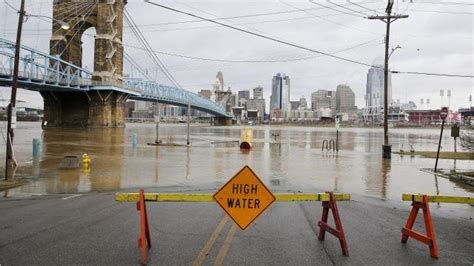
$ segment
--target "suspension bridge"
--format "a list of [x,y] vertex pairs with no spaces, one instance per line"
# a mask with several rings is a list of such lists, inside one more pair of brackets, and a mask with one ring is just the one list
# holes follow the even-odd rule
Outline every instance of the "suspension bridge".
[[[189,106],[194,109],[208,113],[224,121],[232,118],[225,110],[225,101],[215,102],[181,88],[168,71],[167,75],[175,86],[167,86],[150,79],[133,77],[123,73],[124,53],[122,43],[124,8],[126,1],[122,0],[102,1],[82,1],[82,9],[78,10],[78,1],[63,0],[53,2],[53,21],[65,21],[72,26],[72,30],[65,30],[53,22],[49,53],[22,45],[20,51],[20,62],[18,79],[20,88],[39,92],[44,99],[45,119],[50,126],[71,127],[115,127],[124,125],[124,104],[128,99],[164,103],[179,106]],[[13,77],[13,68],[15,49],[15,43],[6,39],[0,38],[0,86],[11,86]],[[96,27],[94,72],[82,67],[82,50],[81,35],[90,27]],[[164,67],[157,57],[159,67]]]

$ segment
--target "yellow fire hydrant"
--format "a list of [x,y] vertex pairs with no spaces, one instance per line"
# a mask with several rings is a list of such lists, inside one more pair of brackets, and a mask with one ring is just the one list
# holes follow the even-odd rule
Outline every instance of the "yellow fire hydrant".
[[90,158],[85,152],[82,156],[82,163],[83,169],[88,169],[90,165]]

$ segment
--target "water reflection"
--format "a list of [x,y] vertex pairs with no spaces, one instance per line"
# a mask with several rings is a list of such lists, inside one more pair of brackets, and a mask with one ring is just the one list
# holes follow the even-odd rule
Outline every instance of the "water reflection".
[[[432,174],[419,171],[420,168],[433,168],[433,160],[414,157],[409,158],[393,155],[392,160],[382,160],[380,153],[383,139],[383,131],[372,129],[340,129],[340,152],[321,152],[322,140],[335,138],[335,130],[331,128],[277,127],[262,126],[254,128],[254,138],[253,149],[249,152],[241,152],[237,144],[242,127],[213,127],[192,125],[191,147],[153,146],[145,144],[155,140],[155,124],[130,124],[124,129],[66,130],[50,129],[44,130],[40,159],[18,168],[17,175],[32,179],[27,185],[10,190],[9,195],[17,193],[72,193],[92,191],[113,191],[127,188],[173,186],[216,188],[231,177],[245,165],[250,165],[263,181],[278,190],[322,191],[328,190],[399,199],[401,193],[435,193],[472,195],[473,188],[458,185],[444,178],[433,178]],[[435,150],[437,130],[402,130],[389,136],[394,145],[411,143],[424,150]],[[79,169],[59,170],[59,163],[65,155],[80,156],[87,152],[92,159],[89,171]],[[172,125],[161,124],[160,133],[164,139],[171,136],[174,142],[184,143],[186,139],[186,127],[178,124]],[[20,128],[18,135],[24,137],[17,142],[28,142],[28,146],[20,146],[16,152],[17,158],[31,158],[31,141],[27,133],[31,127],[22,132]],[[473,161],[456,161],[456,168],[473,169]],[[440,160],[440,168],[453,167],[453,160]],[[131,144],[131,137],[135,132],[138,136],[138,144],[134,149]],[[442,144],[447,148],[452,141],[447,137]]]

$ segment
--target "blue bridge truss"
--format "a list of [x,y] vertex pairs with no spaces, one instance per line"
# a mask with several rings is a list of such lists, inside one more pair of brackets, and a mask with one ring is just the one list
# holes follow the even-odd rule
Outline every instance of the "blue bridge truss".
[[[154,81],[149,81],[138,78],[134,78],[124,75],[123,83],[115,84],[105,84],[98,82],[92,80],[92,72],[87,69],[76,66],[59,58],[59,56],[50,55],[26,46],[21,46],[20,56],[19,79],[18,78],[20,88],[37,91],[78,91],[111,90],[119,91],[130,94],[130,99],[163,103],[180,106],[186,106],[190,104],[191,108],[212,114],[217,117],[230,117],[225,110],[225,105],[211,101],[196,94],[179,88],[162,85]],[[15,50],[15,43],[6,39],[0,38],[0,86],[12,86],[13,66]]]

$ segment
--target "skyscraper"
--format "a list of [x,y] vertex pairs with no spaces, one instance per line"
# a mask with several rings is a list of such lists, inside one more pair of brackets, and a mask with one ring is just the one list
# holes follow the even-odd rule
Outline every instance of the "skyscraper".
[[[379,111],[383,108],[384,102],[384,65],[376,60],[371,68],[368,70],[366,88],[366,93],[365,97],[366,103],[366,112],[373,114],[379,114]],[[389,71],[388,76],[388,98],[387,100],[390,105],[392,98],[391,75]]]
[[272,82],[272,94],[270,107],[270,111],[275,109],[279,109],[283,111],[290,111],[290,78],[284,74],[278,73],[273,77]]
[[336,91],[336,111],[339,112],[344,113],[353,112],[357,110],[356,106],[355,105],[355,95],[351,88],[349,86],[345,85],[338,85]]
[[265,100],[262,98],[253,98],[255,99],[250,99],[247,101],[247,105],[246,107],[247,111],[253,111],[258,110],[258,121],[262,121],[264,120],[265,110]]
[[311,109],[314,111],[318,111],[322,108],[327,108],[331,109],[332,113],[336,111],[336,92],[334,91],[323,90],[319,90],[317,91],[312,93],[311,96],[311,105],[312,103]]
[[258,86],[253,89],[253,99],[263,99],[263,88],[260,86]]
[[241,90],[243,91],[238,91],[238,105],[240,106],[244,106],[246,102],[250,99],[250,91],[248,90]]
[[219,87],[218,85],[218,90],[219,90],[223,91],[224,89],[224,80],[223,75],[221,71],[219,71],[216,76],[216,80],[218,81]]

